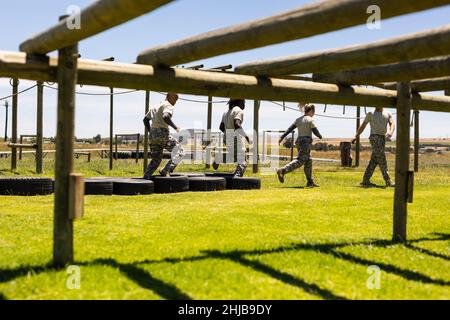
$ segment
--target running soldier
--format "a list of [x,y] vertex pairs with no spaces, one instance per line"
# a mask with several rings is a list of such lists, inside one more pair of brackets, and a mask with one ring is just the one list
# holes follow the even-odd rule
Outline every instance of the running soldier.
[[[243,110],[245,109],[245,100],[241,99],[231,99],[228,103],[229,106],[229,110],[223,114],[219,129],[224,133],[225,144],[227,148],[227,163],[237,162],[237,166],[234,175],[237,177],[243,177],[248,164],[246,160],[246,141],[250,144],[250,140],[242,127],[244,116]],[[215,160],[213,163],[213,167],[216,171],[219,165]]]
[[151,156],[151,160],[144,174],[144,179],[150,179],[152,175],[156,170],[160,164],[163,158],[163,150],[165,149],[171,152],[171,158],[163,169],[158,172],[163,176],[170,176],[170,175],[181,161],[184,155],[183,149],[181,145],[169,132],[169,126],[171,127],[179,133],[181,129],[173,123],[172,118],[175,105],[178,99],[178,95],[174,93],[168,93],[165,101],[161,102],[158,106],[151,109],[147,114],[143,120],[145,127],[149,132]]
[[280,182],[284,184],[284,175],[304,165],[304,172],[307,179],[307,187],[320,187],[313,181],[312,170],[312,161],[310,156],[312,143],[312,133],[320,139],[322,139],[322,136],[318,130],[314,122],[315,106],[312,104],[306,104],[304,107],[304,116],[297,118],[294,122],[282,135],[279,140],[279,144],[281,144],[285,137],[292,133],[297,127],[299,136],[295,143],[299,153],[297,158],[283,167],[277,170],[277,175]]
[[[385,146],[386,140],[390,141],[394,133],[395,127],[391,113],[387,112],[381,107],[376,107],[375,111],[367,113],[364,121],[360,127],[359,127],[355,136],[352,140],[352,143],[355,143],[357,139],[363,132],[369,122],[371,130],[369,139],[372,147],[372,152],[370,161],[365,171],[362,184],[361,182],[361,187],[372,187],[377,185],[370,182],[372,176],[377,165],[379,165],[381,171],[387,187],[395,187],[389,175],[385,153]],[[389,124],[389,131],[387,134],[387,127]]]

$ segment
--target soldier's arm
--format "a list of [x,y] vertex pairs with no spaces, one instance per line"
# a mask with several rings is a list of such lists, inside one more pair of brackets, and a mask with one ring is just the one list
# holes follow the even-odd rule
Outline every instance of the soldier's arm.
[[395,125],[392,117],[390,117],[389,120],[389,135],[392,137],[394,133],[395,129]]
[[234,122],[234,126],[235,130],[237,130],[241,129],[248,143],[250,143],[250,139],[247,135],[242,127],[242,121],[239,119],[235,119]]
[[225,125],[223,121],[220,123],[220,124],[219,128],[221,132],[225,133]]
[[367,125],[367,122],[363,122],[359,128],[358,127],[357,132],[355,136],[352,140],[352,143],[355,143],[358,137],[362,134],[365,129]]
[[296,125],[294,122],[282,135],[279,140],[280,144],[284,138],[294,131],[296,127]]
[[164,122],[168,125],[172,127],[172,128],[177,131],[180,129],[173,123],[172,119],[172,115],[168,113],[164,113],[162,117]]
[[144,125],[148,132],[149,130],[150,132],[150,119],[148,117],[144,117],[143,121]]

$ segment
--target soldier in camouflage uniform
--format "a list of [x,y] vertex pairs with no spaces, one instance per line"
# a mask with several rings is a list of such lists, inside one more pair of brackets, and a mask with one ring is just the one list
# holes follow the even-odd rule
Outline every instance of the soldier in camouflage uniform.
[[296,146],[299,152],[298,158],[294,160],[283,167],[277,170],[277,175],[280,182],[284,183],[284,175],[304,165],[304,172],[307,179],[307,187],[319,187],[315,183],[312,176],[312,161],[310,156],[312,141],[312,132],[321,140],[322,136],[316,127],[314,122],[315,106],[311,104],[306,104],[304,107],[305,115],[295,120],[293,124],[286,130],[280,138],[279,143],[281,144],[285,137],[287,136],[297,128],[298,130],[299,136],[296,142]]
[[149,179],[160,164],[163,158],[163,151],[165,149],[171,152],[171,158],[163,169],[158,172],[164,176],[169,176],[174,171],[176,167],[181,161],[184,155],[183,149],[181,145],[169,132],[169,126],[176,130],[179,134],[180,130],[171,120],[175,105],[178,99],[178,95],[173,93],[168,93],[165,101],[161,102],[158,106],[153,108],[148,112],[143,121],[145,126],[149,132],[150,147],[151,153],[151,160],[145,172],[144,177],[145,179]]
[[[366,126],[370,123],[371,131],[369,139],[372,147],[372,152],[370,161],[365,171],[361,186],[366,187],[376,186],[370,182],[372,176],[377,165],[379,166],[387,187],[393,187],[394,185],[389,175],[385,153],[385,146],[386,140],[390,141],[395,129],[395,127],[391,113],[386,111],[381,107],[377,107],[373,113],[371,112],[367,113],[364,121],[358,129],[356,134],[352,141],[353,144],[364,130]],[[389,131],[387,134],[387,127],[389,124]]]

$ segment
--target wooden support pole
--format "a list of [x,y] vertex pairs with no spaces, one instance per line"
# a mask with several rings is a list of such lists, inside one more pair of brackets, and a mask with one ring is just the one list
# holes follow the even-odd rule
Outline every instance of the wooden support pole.
[[[450,77],[442,77],[438,78],[427,79],[412,81],[411,84],[411,88],[413,92],[420,92],[435,91],[450,90]],[[382,88],[390,90],[396,90],[396,83],[394,82],[392,83],[386,83],[381,86]]]
[[70,176],[73,170],[74,138],[75,114],[75,89],[77,81],[77,72],[78,44],[75,44],[58,51],[59,60],[57,77],[58,79],[58,97],[57,120],[56,150],[55,161],[54,232],[53,263],[57,266],[63,266],[73,261],[73,222],[70,218]]
[[203,59],[228,53],[257,48],[282,42],[304,38],[366,23],[368,18],[367,8],[374,4],[379,6],[383,15],[383,19],[428,9],[448,4],[448,0],[423,0],[419,1],[401,0],[332,0],[315,2],[290,11],[262,19],[252,21],[206,33],[183,40],[146,50],[138,56],[138,63],[153,65],[160,64],[170,66]]
[[109,132],[109,154],[110,152],[109,159],[109,170],[112,170],[113,168],[113,131],[114,109],[114,88],[110,86],[110,113]]
[[136,153],[136,158],[135,160],[137,164],[139,160],[139,156],[140,142],[140,135],[138,132],[137,137]]
[[419,126],[419,112],[418,110],[414,110],[414,172],[418,172],[419,170],[419,151],[420,147]]
[[408,188],[409,155],[410,141],[410,126],[411,94],[410,84],[407,82],[398,83],[397,114],[397,129],[396,150],[395,173],[394,211],[393,228],[393,241],[405,242],[407,238],[407,210]]
[[[360,151],[361,147],[360,138],[359,135],[356,140],[355,149],[355,167],[359,167],[360,165]],[[360,120],[361,114],[360,109],[362,109],[358,106],[356,110],[356,129],[357,131],[360,126]]]
[[285,57],[281,57],[272,59],[252,62],[237,66],[235,69],[236,73],[270,76],[313,73],[326,73],[370,67],[379,65],[409,61],[450,54],[450,24],[439,28],[374,42],[346,47],[318,51]]
[[444,94],[447,96],[450,96],[450,89],[446,90],[445,90]]
[[[148,161],[149,143],[149,133],[147,129],[148,128],[145,128],[144,135],[144,140],[143,145],[144,143],[143,150],[144,148],[143,163],[143,171],[144,173],[148,165]],[[145,114],[146,116],[150,109],[150,92],[146,90],[145,97]]]
[[313,74],[313,80],[317,82],[328,83],[335,83],[344,85],[359,84],[374,84],[391,81],[404,81],[416,79],[425,79],[445,76],[450,74],[450,56],[445,56],[441,57],[438,57],[420,60],[416,60],[402,63],[385,65],[361,69],[358,69],[333,73]]
[[210,96],[208,97],[207,116],[207,128],[206,147],[207,145],[206,152],[206,165],[206,169],[209,169],[211,164],[211,150],[210,145],[211,143],[212,117],[213,98]]
[[36,171],[37,175],[43,173],[43,87],[43,82],[38,80],[37,85],[37,108],[36,131],[36,143],[37,145],[35,157]]
[[101,0],[95,2],[83,10],[77,15],[66,20],[60,22],[55,26],[27,40],[20,45],[20,50],[29,53],[34,53],[45,54],[52,51],[70,46],[84,39],[121,24],[146,13],[154,10],[172,1],[173,0],[156,0],[152,1],[144,0]]
[[[17,127],[18,117],[18,90],[19,80],[15,78],[12,84],[13,88],[12,93],[13,94],[12,101],[12,128],[11,141],[13,144],[19,142],[17,141],[18,131]],[[11,156],[11,170],[14,171],[17,169],[17,148],[13,147],[11,151],[12,151]]]
[[260,101],[255,99],[254,103],[253,132],[253,173],[258,173],[259,171],[259,121]]
[[[369,106],[391,107],[396,105],[396,91],[390,90],[342,86],[304,81],[269,78],[260,78],[252,76],[205,71],[158,67],[80,59],[78,65],[79,84],[132,89],[162,91],[172,91],[182,94],[189,94],[219,97],[229,97],[238,96],[244,99],[293,102],[306,101],[313,103],[354,106]],[[55,76],[56,72],[57,58],[41,59],[32,59],[23,53],[5,52],[0,52],[0,77],[16,77],[30,80],[57,81]],[[450,98],[436,95],[413,93],[413,107],[421,110],[445,112],[450,110]]]

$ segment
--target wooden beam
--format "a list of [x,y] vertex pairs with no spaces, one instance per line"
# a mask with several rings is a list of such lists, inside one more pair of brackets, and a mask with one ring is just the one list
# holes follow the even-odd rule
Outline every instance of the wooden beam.
[[357,84],[374,84],[391,81],[407,81],[417,79],[423,79],[446,76],[450,75],[450,56],[445,56],[441,57],[438,57],[394,64],[385,65],[361,69],[358,69],[334,73],[313,74],[314,81],[325,83],[336,83],[344,85]]
[[420,147],[419,132],[419,112],[418,110],[414,110],[414,171],[417,172],[419,171],[419,151]]
[[113,136],[113,127],[114,121],[113,123],[114,117],[114,88],[110,86],[110,108],[109,135],[109,170],[113,170]]
[[[420,92],[435,91],[450,90],[450,77],[442,77],[438,78],[427,79],[412,81],[411,84],[411,88],[413,92]],[[379,87],[390,90],[396,90],[396,83],[394,82],[392,83],[385,83]]]
[[397,113],[397,129],[396,150],[395,173],[394,211],[393,236],[394,241],[404,242],[407,238],[407,214],[408,182],[409,160],[410,136],[410,123],[409,125],[411,106],[411,91],[410,84],[406,82],[398,84]]
[[73,261],[73,222],[70,218],[70,192],[72,191],[70,187],[70,178],[73,168],[74,140],[75,112],[75,89],[77,81],[77,66],[78,44],[59,50],[59,61],[57,73],[58,91],[57,125],[56,144],[55,167],[55,193],[54,216],[54,236],[53,261],[56,266],[63,266]]
[[423,0],[419,1],[401,0],[330,0],[312,3],[294,10],[262,19],[256,20],[206,33],[183,40],[143,51],[137,58],[138,63],[154,65],[160,64],[170,66],[207,58],[223,54],[256,48],[297,39],[304,38],[366,23],[368,17],[367,8],[372,5],[378,5],[383,15],[383,19],[424,10],[444,5],[450,3],[448,0]]
[[[296,55],[247,63],[236,67],[235,69],[236,73],[271,76],[312,73],[325,73],[363,68],[392,63],[395,63],[420,59],[446,55],[450,54],[450,24],[442,27],[426,31],[380,41],[372,42],[367,44],[357,45],[341,48],[331,49]],[[395,83],[393,89],[395,91]]]
[[[18,119],[18,92],[19,80],[16,78],[13,79],[12,88],[13,86],[12,92],[13,96],[12,97],[12,129],[11,140],[12,144],[17,144],[18,128],[17,129]],[[13,147],[11,151],[12,151],[11,156],[11,170],[14,171],[17,169],[17,148]]]
[[207,116],[207,131],[206,146],[207,144],[205,160],[207,169],[210,168],[211,163],[211,148],[209,147],[211,143],[211,139],[212,121],[212,110],[213,104],[212,106],[213,101],[211,96],[208,97]]
[[[148,161],[149,143],[149,133],[147,129],[148,128],[144,128],[144,139],[143,143],[144,145],[143,147],[144,151],[143,160],[143,171],[145,174],[145,171],[148,165]],[[145,97],[145,103],[144,116],[145,114],[146,116],[150,109],[150,92],[146,90]]]
[[69,28],[66,19],[62,20],[55,26],[27,40],[20,45],[20,50],[29,53],[45,54],[49,52],[69,46],[89,37],[121,24],[146,13],[154,10],[172,1],[173,0],[156,0],[152,1],[144,0],[101,0],[95,2],[83,10],[78,17],[80,24],[79,28],[75,27]]
[[[364,105],[388,107],[395,106],[397,93],[391,90],[375,89],[343,86],[305,81],[290,80],[270,78],[261,78],[245,75],[229,74],[225,72],[213,72],[181,69],[177,68],[157,67],[80,59],[78,65],[78,84],[157,91],[173,91],[182,94],[223,97],[233,97],[238,96],[245,99],[294,102],[303,101],[328,104],[353,106]],[[0,77],[15,77],[32,80],[58,81],[55,76],[57,62],[56,58],[45,59],[27,58],[24,53],[0,52]],[[414,93],[413,98],[413,106],[421,110],[445,112],[450,111],[450,97]]]
[[37,175],[43,173],[43,87],[43,82],[38,80],[37,85],[37,106],[36,129],[36,143],[37,145],[35,157],[36,171]]
[[259,117],[260,105],[260,101],[256,100],[254,101],[253,122],[253,173],[257,173],[259,170]]
[[450,89],[446,90],[445,90],[444,94],[447,96],[450,96]]

